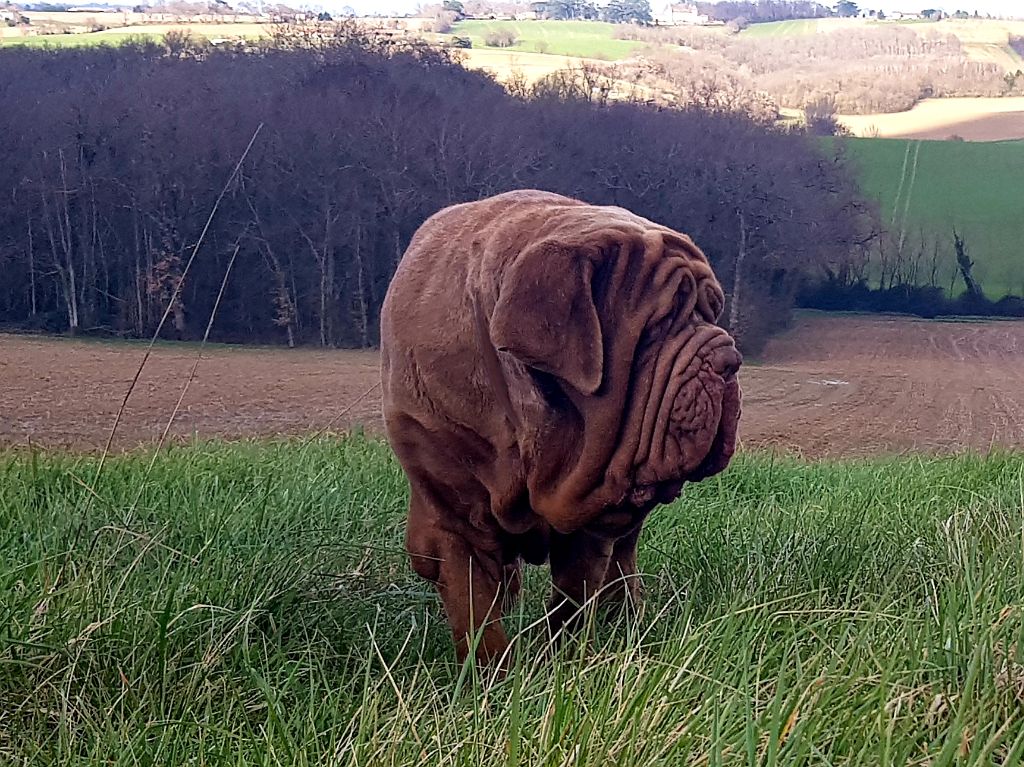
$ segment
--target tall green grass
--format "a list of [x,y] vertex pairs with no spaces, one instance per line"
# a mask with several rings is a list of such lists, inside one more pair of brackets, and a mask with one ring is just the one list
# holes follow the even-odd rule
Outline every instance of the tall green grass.
[[159,454],[112,459],[94,485],[95,458],[21,455],[0,458],[0,764],[618,765],[745,764],[771,765],[1018,764],[1024,754],[1024,644],[1024,466],[1020,455],[811,464],[745,455],[724,475],[688,489],[682,500],[654,514],[641,543],[647,598],[641,615],[598,625],[589,644],[570,645],[555,659],[543,660],[543,637],[531,626],[542,614],[544,571],[531,570],[526,601],[507,622],[516,639],[517,665],[503,682],[456,665],[436,597],[410,573],[401,549],[406,486],[386,445],[356,437],[301,443],[199,444]]

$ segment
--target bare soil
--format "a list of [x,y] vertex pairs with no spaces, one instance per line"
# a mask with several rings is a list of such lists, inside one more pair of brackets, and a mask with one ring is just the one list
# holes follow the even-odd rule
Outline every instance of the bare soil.
[[1024,321],[932,321],[903,318],[807,314],[799,318],[791,331],[770,341],[761,364],[743,370],[745,447],[779,447],[809,456],[842,456],[912,452],[945,452],[1024,446]]
[[907,111],[901,112],[864,115],[841,115],[837,118],[857,136],[943,140],[955,134],[968,141],[995,141],[1024,139],[1024,97],[965,97],[926,99]]
[[1024,139],[1024,110],[1016,112],[995,113],[964,122],[960,122],[937,128],[910,131],[901,137],[910,139],[931,140],[946,140],[955,135],[967,141],[1003,141]]
[[[760,361],[748,361],[741,373],[744,401],[741,435],[744,448],[772,448],[816,458],[911,452],[941,452],[1024,446],[1024,322],[936,322],[898,318],[807,314],[799,317],[791,330],[770,342]],[[174,438],[297,435],[323,430],[338,431],[358,425],[380,429],[380,398],[376,351],[322,351],[208,346],[169,433]],[[0,335],[0,445],[96,450],[104,446],[118,410],[146,349],[144,344]],[[112,443],[119,450],[156,442],[163,432],[199,352],[198,345],[157,344],[126,407]]]

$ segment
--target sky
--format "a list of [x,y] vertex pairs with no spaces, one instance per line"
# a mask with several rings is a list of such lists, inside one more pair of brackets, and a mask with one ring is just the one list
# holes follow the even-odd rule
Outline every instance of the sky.
[[[1024,0],[932,0],[928,3],[924,0],[864,0],[858,4],[866,8],[890,11],[897,10],[920,10],[926,7],[934,7],[951,12],[962,8],[971,12],[976,10],[983,14],[1024,16]],[[361,14],[401,14],[414,12],[419,4],[429,4],[423,0],[320,0],[326,6],[350,6]]]

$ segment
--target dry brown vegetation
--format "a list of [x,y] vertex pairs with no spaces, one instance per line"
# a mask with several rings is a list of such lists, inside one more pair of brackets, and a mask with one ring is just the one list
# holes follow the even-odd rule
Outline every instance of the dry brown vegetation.
[[902,111],[929,97],[1024,95],[1024,77],[1008,76],[1003,65],[971,59],[958,37],[935,30],[920,32],[900,26],[847,28],[813,35],[760,37],[727,34],[698,28],[652,29],[630,27],[617,31],[620,36],[653,44],[646,55],[671,74],[677,85],[714,79],[737,92],[764,92],[782,107],[803,108],[806,104],[825,98],[833,98],[838,111],[845,114]]
[[459,50],[454,54],[458,61],[468,68],[482,70],[501,82],[520,81],[529,85],[546,76],[555,72],[579,66],[584,63],[595,65],[599,63],[573,57],[517,51],[507,51],[482,48]]

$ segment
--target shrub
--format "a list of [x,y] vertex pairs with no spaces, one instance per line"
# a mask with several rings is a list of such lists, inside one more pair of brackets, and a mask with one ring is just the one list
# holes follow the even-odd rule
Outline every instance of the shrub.
[[451,32],[453,28],[453,24],[457,21],[457,15],[451,11],[442,11],[435,15],[434,19],[431,25],[431,31],[441,34],[446,34]]
[[806,105],[804,110],[807,129],[810,134],[816,136],[838,136],[849,135],[850,131],[838,121],[835,99],[830,96],[825,96],[813,100]]
[[485,44],[491,47],[506,48],[514,46],[518,40],[516,33],[512,29],[502,28],[503,29],[494,30],[488,33],[485,38]]

